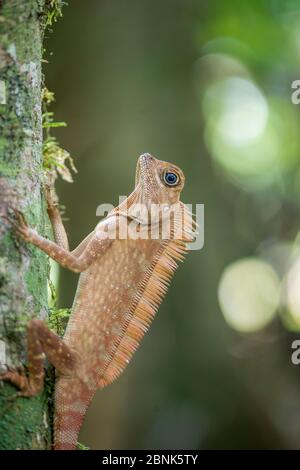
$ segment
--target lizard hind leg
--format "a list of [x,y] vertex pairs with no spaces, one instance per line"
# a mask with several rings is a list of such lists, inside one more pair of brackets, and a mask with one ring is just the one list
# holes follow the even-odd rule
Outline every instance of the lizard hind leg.
[[55,394],[54,438],[54,450],[72,450],[76,449],[79,432],[87,410],[97,388],[93,382],[88,382],[86,383],[78,377],[59,376],[56,383]]
[[44,356],[46,356],[56,369],[59,374],[56,381],[55,394],[54,439],[54,448],[58,450],[75,449],[77,442],[77,437],[87,408],[95,392],[95,387],[90,387],[80,380],[76,375],[77,370],[80,362],[77,354],[68,347],[61,338],[49,329],[45,323],[37,319],[33,319],[28,323],[27,328],[28,370],[28,376],[16,370],[8,371],[0,376],[0,380],[9,381],[21,390],[16,395],[29,397],[37,394],[43,389],[44,383]]
[[36,395],[42,391],[44,384],[44,359],[45,355],[57,370],[63,374],[69,375],[75,370],[77,360],[74,352],[70,350],[60,337],[50,330],[44,322],[37,319],[32,319],[27,326],[27,342],[28,364],[28,376],[17,371],[7,371],[0,375],[0,380],[8,381],[21,390],[16,395],[29,397]]

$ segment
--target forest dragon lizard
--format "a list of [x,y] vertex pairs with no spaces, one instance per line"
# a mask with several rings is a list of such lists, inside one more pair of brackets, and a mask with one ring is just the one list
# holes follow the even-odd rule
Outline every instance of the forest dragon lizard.
[[[58,450],[75,449],[79,431],[87,409],[97,389],[108,385],[121,374],[138,346],[166,292],[167,287],[176,268],[178,260],[182,260],[187,249],[187,243],[193,240],[194,221],[185,205],[179,200],[184,184],[184,175],[177,166],[158,160],[149,154],[144,154],[138,159],[135,189],[119,206],[111,211],[81,243],[74,251],[69,251],[68,240],[53,191],[47,191],[48,211],[55,238],[55,243],[41,236],[33,229],[28,226],[22,213],[15,209],[16,221],[12,222],[16,233],[26,241],[38,247],[65,268],[81,273],[69,322],[63,340],[42,321],[37,319],[30,320],[27,326],[28,375],[11,369],[1,374],[0,379],[9,381],[20,389],[17,395],[29,397],[38,394],[44,387],[44,358],[45,354],[56,369],[54,432],[54,448]],[[163,221],[168,218],[171,222],[168,236],[148,237],[152,224],[162,229]],[[120,238],[121,222],[127,226],[135,222],[135,236]],[[152,220],[149,216],[152,205],[160,204],[162,208]],[[146,207],[145,213],[134,209],[141,206]],[[117,237],[110,236],[113,230]]]

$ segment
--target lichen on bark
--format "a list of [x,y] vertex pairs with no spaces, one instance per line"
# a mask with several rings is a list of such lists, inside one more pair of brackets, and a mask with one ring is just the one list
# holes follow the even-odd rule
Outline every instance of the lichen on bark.
[[[12,206],[20,208],[24,213],[29,223],[35,226],[40,233],[46,234],[48,223],[42,189],[42,133],[41,88],[42,74],[41,69],[43,33],[49,17],[61,1],[43,0],[0,0],[0,366],[18,367],[26,362],[26,343],[25,326],[29,318],[36,316],[44,319],[48,314],[47,291],[48,261],[43,253],[15,238],[5,217]],[[0,387],[0,449],[44,449],[50,447],[51,433],[49,424],[48,399],[45,392],[34,398],[8,399],[16,392],[15,388],[3,383]]]

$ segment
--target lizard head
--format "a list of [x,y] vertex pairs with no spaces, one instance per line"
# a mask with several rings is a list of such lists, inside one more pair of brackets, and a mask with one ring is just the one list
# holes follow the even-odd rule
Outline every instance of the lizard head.
[[177,166],[173,164],[159,160],[147,153],[140,156],[138,160],[136,172],[136,187],[139,187],[140,197],[140,202],[148,206],[150,204],[164,204],[171,205],[176,204],[179,200],[181,192],[184,186],[185,177],[181,169]]
[[160,237],[163,229],[165,235],[175,237],[182,241],[191,241],[193,239],[189,233],[193,226],[193,222],[190,213],[186,210],[186,206],[180,201],[180,194],[183,189],[185,180],[184,174],[180,168],[174,164],[159,160],[147,153],[139,157],[136,169],[136,173],[135,190],[111,213],[122,215],[139,223],[139,228],[143,227],[149,230],[149,223],[152,228],[158,227]]

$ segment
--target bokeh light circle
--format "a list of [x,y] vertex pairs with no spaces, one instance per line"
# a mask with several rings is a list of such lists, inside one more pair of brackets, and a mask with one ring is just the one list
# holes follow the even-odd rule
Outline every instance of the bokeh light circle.
[[289,314],[295,325],[298,326],[298,331],[300,326],[300,288],[299,290],[300,282],[300,259],[298,259],[293,265],[289,271],[286,278],[286,305],[288,309]]
[[[268,95],[255,82],[252,76],[242,68],[242,64],[238,67],[238,61],[220,54],[211,54],[202,58],[201,69],[207,79],[203,87],[202,100],[202,107],[205,123],[205,142],[211,156],[227,178],[235,185],[249,191],[255,191],[270,187],[274,185],[278,187],[282,185],[282,178],[289,172],[296,167],[300,150],[299,145],[298,118],[295,107],[290,106],[288,102],[280,96]],[[203,68],[205,64],[209,66],[207,74]]]
[[280,302],[281,290],[280,280],[271,265],[266,262],[256,258],[246,258],[235,262],[228,266],[224,271],[221,277],[219,285],[218,294],[219,303],[226,322],[234,329],[240,332],[247,333],[258,331],[266,326],[274,317]]

